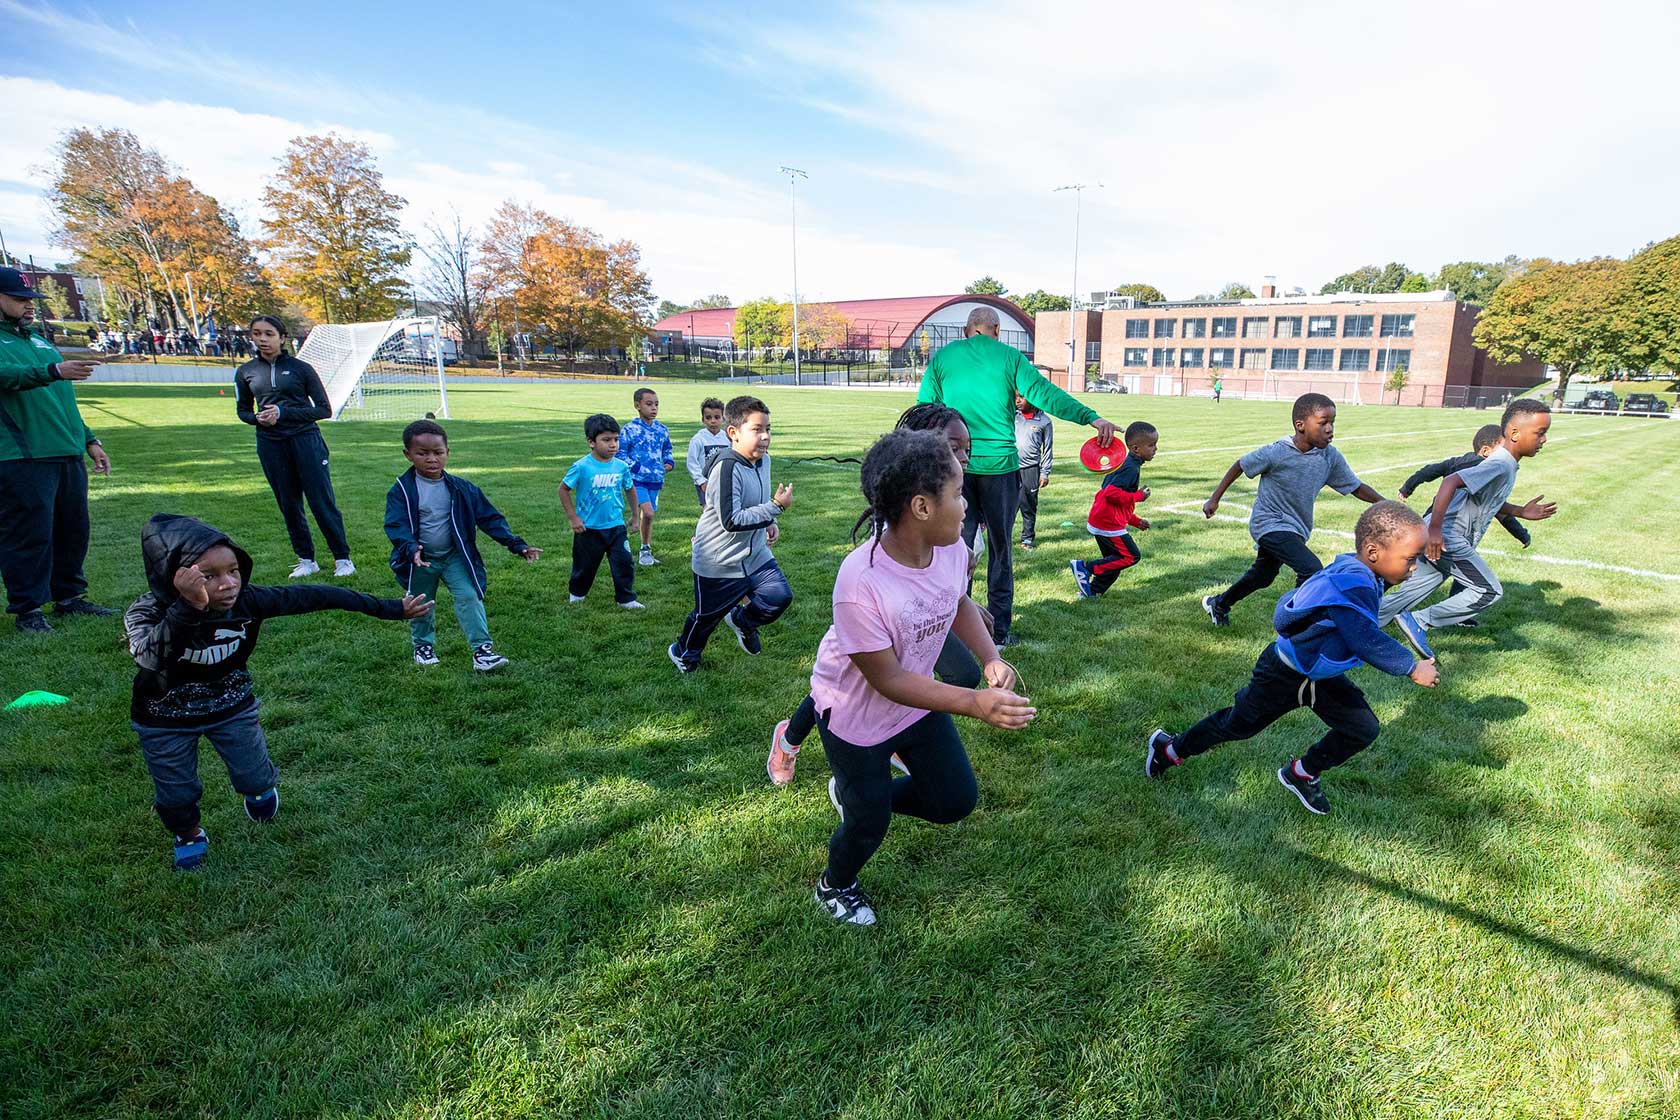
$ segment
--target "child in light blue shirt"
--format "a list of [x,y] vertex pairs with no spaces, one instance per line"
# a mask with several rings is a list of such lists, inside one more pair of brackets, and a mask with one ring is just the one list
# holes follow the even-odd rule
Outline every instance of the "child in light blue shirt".
[[630,463],[618,457],[620,429],[616,419],[603,413],[587,417],[584,428],[591,452],[570,466],[559,488],[559,497],[573,532],[573,565],[569,582],[569,603],[582,602],[592,585],[603,557],[609,562],[617,605],[626,609],[643,609],[633,590],[634,565],[631,558],[625,524],[627,498],[634,511],[634,485]]

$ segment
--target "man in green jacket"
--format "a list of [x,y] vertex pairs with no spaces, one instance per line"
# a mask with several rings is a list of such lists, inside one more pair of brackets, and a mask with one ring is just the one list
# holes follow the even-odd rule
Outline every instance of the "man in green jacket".
[[40,609],[50,601],[58,615],[110,616],[114,611],[87,601],[83,565],[89,543],[88,484],[83,454],[93,460],[95,473],[108,474],[111,464],[103,448],[79,415],[72,384],[92,376],[95,361],[66,359],[44,338],[31,329],[36,302],[46,297],[31,288],[17,268],[0,268],[0,527],[0,575],[7,589],[8,607],[20,631],[46,634],[53,630]]
[[967,506],[962,537],[971,549],[980,523],[986,526],[988,602],[998,646],[1013,644],[1011,632],[1013,593],[1012,540],[1019,499],[1018,461],[1014,425],[1016,393],[1040,411],[1070,422],[1094,427],[1104,447],[1113,440],[1116,426],[1047,380],[1020,351],[999,341],[999,316],[994,308],[982,306],[970,311],[962,340],[939,348],[922,379],[917,400],[942,403],[961,412],[972,437],[971,457],[964,474],[963,491]]

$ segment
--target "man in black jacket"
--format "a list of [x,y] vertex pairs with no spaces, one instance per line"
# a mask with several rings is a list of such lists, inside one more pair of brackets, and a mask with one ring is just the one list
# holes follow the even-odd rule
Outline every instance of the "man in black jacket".
[[252,558],[221,532],[194,518],[158,513],[143,528],[141,546],[150,592],[134,602],[123,616],[125,635],[136,666],[130,713],[154,787],[154,808],[174,837],[175,867],[194,871],[206,859],[208,838],[199,825],[199,802],[204,790],[197,776],[198,740],[206,737],[222,757],[235,790],[244,795],[246,814],[255,822],[271,821],[279,810],[278,771],[269,757],[258,717],[259,705],[246,667],[265,619],[330,609],[349,610],[391,620],[419,618],[432,608],[425,596],[379,599],[344,588],[314,584],[291,587],[247,586]]
[[335,559],[334,576],[347,576],[355,573],[341,515],[337,507],[330,476],[328,450],[316,422],[332,418],[333,406],[314,367],[283,352],[284,327],[275,316],[259,316],[250,323],[250,335],[258,354],[236,371],[236,409],[240,420],[257,428],[257,449],[262,468],[280,508],[297,560],[289,578],[304,578],[320,571],[304,510],[306,499]]

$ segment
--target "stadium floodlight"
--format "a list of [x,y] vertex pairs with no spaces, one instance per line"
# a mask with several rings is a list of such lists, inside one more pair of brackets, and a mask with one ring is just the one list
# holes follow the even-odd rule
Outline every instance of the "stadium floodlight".
[[799,305],[797,275],[797,178],[808,178],[807,173],[800,169],[788,166],[781,166],[778,171],[788,175],[790,183],[790,195],[792,207],[793,320],[793,346],[795,385],[800,384],[800,360],[798,330]]
[[1100,182],[1095,184],[1070,184],[1053,189],[1053,194],[1072,190],[1076,195],[1076,218],[1073,263],[1073,283],[1070,289],[1069,328],[1069,364],[1068,368],[1069,390],[1073,388],[1072,374],[1075,367],[1076,353],[1075,331],[1073,314],[1078,308],[1078,264],[1080,233],[1080,222],[1083,191],[1087,189],[1100,189],[1104,186]]
[[315,368],[328,395],[336,419],[414,420],[430,412],[441,418],[449,417],[444,369],[445,351],[454,344],[440,336],[437,316],[396,318],[380,322],[319,325],[312,329],[297,355]]

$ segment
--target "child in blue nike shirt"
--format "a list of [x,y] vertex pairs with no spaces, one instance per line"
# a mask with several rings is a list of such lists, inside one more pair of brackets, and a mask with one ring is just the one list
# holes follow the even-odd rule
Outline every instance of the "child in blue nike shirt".
[[1385,587],[1403,583],[1415,569],[1426,540],[1423,520],[1400,502],[1385,500],[1375,503],[1356,523],[1354,552],[1339,556],[1280,601],[1273,616],[1277,638],[1259,656],[1248,685],[1238,692],[1233,705],[1208,716],[1180,735],[1157,729],[1148,737],[1144,772],[1152,778],[1225,742],[1251,738],[1297,707],[1309,706],[1329,730],[1312,747],[1277,770],[1277,779],[1313,814],[1329,814],[1331,805],[1318,784],[1323,771],[1347,761],[1376,740],[1381,728],[1361,690],[1345,676],[1363,663],[1432,688],[1439,678],[1433,659],[1415,660],[1405,647],[1382,632],[1378,623],[1378,606]]
[[634,391],[633,400],[638,416],[624,425],[616,455],[630,466],[638,510],[637,521],[641,542],[638,563],[644,567],[657,564],[651,548],[651,531],[666,473],[674,468],[674,451],[667,427],[656,420],[659,410],[658,395],[651,389],[643,387]]

